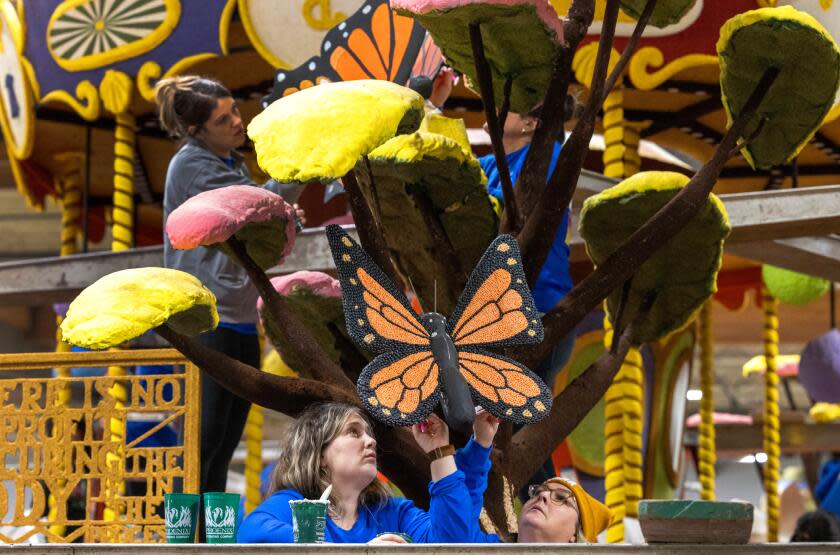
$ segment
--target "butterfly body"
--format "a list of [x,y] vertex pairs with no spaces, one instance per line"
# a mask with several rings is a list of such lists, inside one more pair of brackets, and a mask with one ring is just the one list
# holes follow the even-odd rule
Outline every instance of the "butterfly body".
[[450,427],[464,433],[469,433],[475,415],[472,402],[472,396],[468,385],[460,372],[458,351],[448,331],[446,318],[441,314],[432,312],[424,314],[421,318],[421,322],[430,335],[430,346],[434,359],[438,366],[441,391],[440,396],[440,402],[445,419]]
[[342,288],[342,299],[348,333],[361,347],[378,354],[363,370],[356,383],[360,399],[374,417],[388,425],[405,426],[421,422],[441,403],[447,423],[454,428],[467,433],[474,418],[474,405],[478,404],[499,419],[523,424],[538,421],[547,415],[552,403],[551,392],[539,378],[520,363],[494,353],[486,348],[539,343],[544,339],[539,315],[527,285],[516,240],[508,235],[500,235],[488,247],[469,279],[453,314],[448,318],[434,312],[418,315],[403,294],[353,239],[339,226],[327,226],[327,236]]

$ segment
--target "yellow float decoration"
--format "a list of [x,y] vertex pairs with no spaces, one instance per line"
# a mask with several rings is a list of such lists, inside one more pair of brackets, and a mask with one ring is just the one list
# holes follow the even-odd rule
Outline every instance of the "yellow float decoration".
[[181,11],[180,2],[176,0],[147,0],[141,3],[125,3],[115,0],[68,0],[56,8],[51,17],[47,29],[47,45],[56,63],[67,71],[79,71],[93,69],[140,55],[154,49],[169,36],[178,23]]

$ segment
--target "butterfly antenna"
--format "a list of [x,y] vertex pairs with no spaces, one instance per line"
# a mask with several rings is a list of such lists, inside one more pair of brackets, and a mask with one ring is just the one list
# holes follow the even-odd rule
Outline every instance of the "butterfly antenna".
[[437,297],[437,283],[435,279],[434,281],[434,310],[435,314],[437,311],[436,307]]

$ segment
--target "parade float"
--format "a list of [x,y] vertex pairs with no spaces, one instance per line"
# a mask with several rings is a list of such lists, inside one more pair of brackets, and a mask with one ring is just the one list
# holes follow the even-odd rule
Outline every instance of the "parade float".
[[[736,108],[721,103],[721,62],[715,47],[723,24],[738,14],[757,7],[755,2],[692,2],[681,18],[655,12],[650,30],[640,33],[632,16],[644,19],[642,2],[607,3],[553,2],[556,13],[573,15],[562,26],[546,19],[547,3],[521,2],[496,7],[486,25],[500,25],[506,9],[515,10],[520,24],[539,31],[543,56],[527,60],[535,91],[496,66],[494,52],[517,53],[517,37],[494,34],[481,45],[483,19],[465,8],[459,16],[420,9],[412,15],[410,2],[395,2],[396,14],[381,2],[349,2],[315,22],[311,6],[306,23],[314,31],[291,50],[270,24],[285,14],[268,12],[264,2],[218,2],[193,15],[189,2],[163,2],[140,19],[134,30],[97,28],[97,12],[56,2],[52,13],[6,3],[3,11],[18,72],[8,83],[3,95],[8,153],[18,188],[37,206],[47,194],[60,197],[66,210],[63,253],[72,254],[79,237],[111,221],[114,250],[159,241],[163,173],[174,146],[158,131],[149,101],[155,78],[186,72],[208,73],[224,80],[244,102],[246,120],[266,106],[259,98],[272,87],[268,100],[284,106],[315,84],[345,80],[382,79],[404,84],[431,48],[418,22],[426,26],[451,65],[466,75],[481,94],[488,121],[540,99],[550,87],[580,87],[585,108],[567,143],[563,175],[571,184],[560,198],[543,198],[547,203],[568,203],[596,125],[606,137],[602,173],[619,179],[631,176],[643,166],[636,147],[642,136],[701,161],[713,159],[683,190],[730,193],[835,182],[839,134],[833,91],[814,103],[819,116],[793,144],[772,145],[773,157],[766,161],[749,151],[729,157],[738,139],[761,134],[735,129],[751,89],[738,88]],[[555,455],[557,466],[573,465],[596,491],[602,475],[622,488],[607,488],[607,500],[615,512],[633,516],[638,498],[671,497],[679,479],[684,400],[697,331],[686,323],[717,285],[754,267],[740,259],[724,258],[722,271],[713,279],[719,262],[710,262],[704,290],[668,325],[646,324],[643,309],[636,324],[649,332],[629,334],[630,322],[620,320],[612,341],[594,311],[607,294],[628,279],[654,250],[633,253],[635,262],[605,256],[620,246],[612,244],[596,262],[598,266],[543,323],[549,339],[561,337],[577,324],[575,356],[553,386],[556,397],[549,417],[515,435],[501,435],[485,520],[503,534],[512,533],[511,495],[564,437],[569,440]],[[472,194],[482,183],[456,134],[413,132],[418,125],[395,125],[389,136],[375,125],[340,164],[325,171],[304,160],[282,169],[260,159],[274,152],[271,146],[260,147],[259,128],[272,135],[278,124],[267,114],[253,129],[256,153],[250,160],[273,178],[329,181],[342,177],[361,243],[389,276],[413,278],[420,305],[431,306],[433,287],[444,310],[451,311],[469,273],[500,226],[517,234],[527,272],[546,254],[537,234],[556,226],[532,176],[530,194],[506,205],[521,207],[521,213],[496,215],[487,197]],[[369,358],[346,340],[332,363],[311,370],[309,378],[275,378],[237,367],[227,386],[259,404],[290,414],[316,399],[342,399],[358,403],[351,387]],[[379,434],[402,450],[393,461],[383,460],[383,471],[410,496],[422,500],[426,493],[416,490],[419,455],[398,430]],[[298,325],[292,327],[312,342],[281,337],[273,342],[295,359],[305,361],[335,339]],[[758,248],[752,231],[734,221],[730,240],[741,239],[733,252],[749,257]],[[210,366],[187,340],[165,331],[171,342],[202,368]],[[790,2],[830,24],[830,5]],[[540,346],[507,353],[528,365],[545,353]],[[458,182],[458,195],[471,201],[457,203],[438,193],[448,181]],[[406,223],[419,232],[417,241],[405,241],[389,230]],[[612,300],[611,315],[634,297],[635,311],[644,306],[644,294]],[[292,127],[280,140],[306,138],[309,126]],[[290,113],[290,121],[306,113],[305,94]],[[312,379],[331,385],[307,397]],[[639,226],[662,205],[640,209]],[[487,236],[465,235],[464,219]],[[556,132],[563,124],[547,110],[546,120]],[[277,318],[294,323],[290,302]],[[353,350],[353,364],[336,364],[342,354]],[[806,237],[828,232],[811,223]],[[344,137],[334,136],[330,145],[343,148]],[[597,229],[585,245],[592,255]],[[621,530],[614,526],[610,539],[620,542]],[[383,51],[386,32],[396,43]],[[477,114],[466,113],[467,126],[472,128]],[[416,256],[433,251],[429,264]],[[34,40],[46,33],[55,43]],[[622,438],[608,447],[605,437]],[[308,345],[304,353],[288,346]],[[673,227],[658,241],[679,231]],[[602,99],[604,116],[597,121]]]

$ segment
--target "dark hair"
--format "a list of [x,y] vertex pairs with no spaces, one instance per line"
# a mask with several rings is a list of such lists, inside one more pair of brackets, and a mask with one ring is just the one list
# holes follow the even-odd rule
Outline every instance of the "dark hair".
[[433,91],[434,82],[430,77],[423,75],[420,75],[409,78],[408,87],[418,93],[426,100],[430,98]]
[[802,515],[797,522],[795,530],[790,540],[792,542],[836,542],[840,541],[840,523],[837,518],[833,513],[823,510],[816,510]]
[[183,138],[190,135],[189,129],[194,126],[198,129],[207,122],[216,106],[218,99],[232,96],[229,90],[217,81],[197,76],[178,76],[160,80],[155,87],[156,102],[158,107],[158,115],[162,128],[175,138]]

